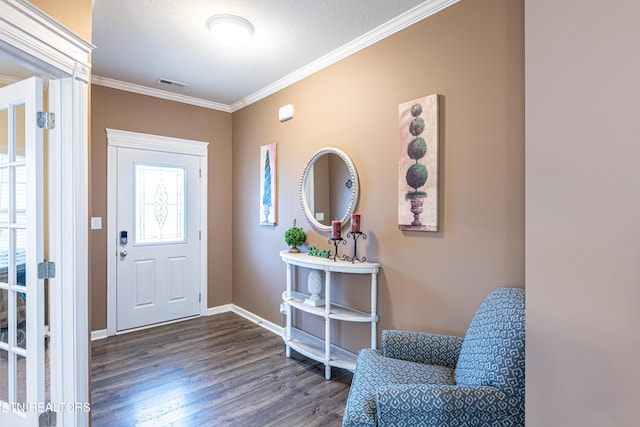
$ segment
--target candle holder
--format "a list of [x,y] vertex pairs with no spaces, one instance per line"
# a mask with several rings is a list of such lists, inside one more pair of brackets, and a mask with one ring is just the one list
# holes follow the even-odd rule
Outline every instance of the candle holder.
[[357,240],[361,237],[366,240],[367,236],[365,233],[357,231],[358,232],[349,231],[346,238],[353,238],[354,242],[353,251],[353,256],[351,257],[345,255],[340,259],[347,261],[351,261],[353,264],[356,261],[362,262],[366,262],[366,257],[359,258],[357,255]]
[[334,260],[335,261],[340,258],[338,255],[338,245],[339,245],[341,241],[343,245],[346,245],[346,241],[342,238],[335,238],[331,237],[333,238],[329,238],[328,243],[329,243],[334,245],[334,253],[333,257],[330,256],[329,258]]

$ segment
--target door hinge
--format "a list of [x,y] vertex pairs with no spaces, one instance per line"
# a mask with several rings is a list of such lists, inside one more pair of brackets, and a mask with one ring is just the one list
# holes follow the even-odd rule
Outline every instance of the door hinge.
[[201,179],[202,175],[202,169],[199,169],[199,176]]
[[199,231],[199,240],[201,240],[201,231]]
[[55,128],[55,114],[51,112],[37,112],[37,126],[42,129],[49,130]]
[[39,415],[39,427],[53,427],[57,425],[56,414],[57,413],[50,411],[52,410],[48,410]]
[[199,302],[201,302],[202,297],[201,299],[202,296],[200,292],[199,295]]
[[50,279],[55,278],[55,262],[45,261],[40,263],[39,263],[37,267],[38,279]]

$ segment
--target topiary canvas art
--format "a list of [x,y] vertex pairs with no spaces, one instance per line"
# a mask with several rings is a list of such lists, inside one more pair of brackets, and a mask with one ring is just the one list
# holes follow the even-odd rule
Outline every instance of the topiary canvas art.
[[438,93],[425,97],[399,104],[399,152],[398,187],[398,225],[401,230],[424,231],[438,231]]
[[276,143],[260,146],[260,225],[275,226],[276,221],[276,145]]

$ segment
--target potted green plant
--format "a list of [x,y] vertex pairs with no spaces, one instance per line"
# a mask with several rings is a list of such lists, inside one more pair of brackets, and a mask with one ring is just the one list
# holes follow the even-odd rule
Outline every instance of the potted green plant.
[[303,245],[306,241],[306,234],[301,227],[296,227],[296,222],[294,218],[293,226],[285,232],[284,237],[285,243],[291,247],[289,251],[291,253],[299,253],[300,251],[297,247]]

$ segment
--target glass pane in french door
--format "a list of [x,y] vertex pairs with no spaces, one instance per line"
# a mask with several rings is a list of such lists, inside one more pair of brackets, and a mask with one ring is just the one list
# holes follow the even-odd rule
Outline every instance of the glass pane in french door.
[[[9,166],[2,163],[0,163],[0,226],[7,227],[9,223],[9,170],[10,170]],[[0,246],[0,253],[6,254],[3,250],[9,247],[7,246]],[[8,235],[5,235],[6,242],[0,242],[8,245]],[[0,240],[4,237],[0,235]],[[1,258],[0,262],[2,262]]]
[[19,355],[18,354],[16,362],[16,394],[15,401],[19,404],[24,408],[26,408],[25,404],[27,403],[27,379],[28,373],[26,367],[26,357]]
[[[8,290],[0,288],[0,343],[4,344],[8,344],[8,327],[9,323],[8,318],[8,309],[9,305],[8,294]],[[0,376],[0,381],[2,378]]]
[[135,244],[172,243],[185,241],[186,227],[186,194],[185,169],[181,167],[149,165],[145,164],[135,164],[135,206],[134,210],[135,226]]
[[0,132],[0,163],[4,163],[8,162],[8,132],[4,131],[8,129],[8,120],[9,112],[8,108],[0,108],[0,129],[3,132]]
[[14,167],[14,183],[13,183],[15,190],[15,223],[22,225],[26,225],[26,166],[23,165]]
[[0,401],[8,402],[8,362],[7,364],[8,357],[8,353],[5,349],[0,349]]
[[25,104],[16,104],[13,110],[14,114],[15,126],[15,138],[14,153],[13,160],[24,161],[25,157],[25,149],[26,145],[25,134]]

